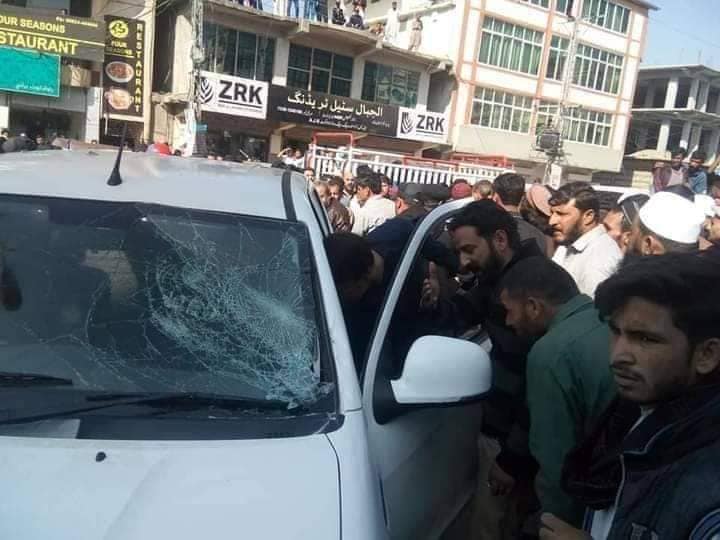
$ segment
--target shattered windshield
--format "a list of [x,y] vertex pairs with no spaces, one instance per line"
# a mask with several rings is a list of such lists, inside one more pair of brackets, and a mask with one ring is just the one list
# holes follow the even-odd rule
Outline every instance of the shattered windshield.
[[116,392],[200,392],[284,402],[290,407],[313,404],[332,391],[331,371],[322,360],[321,336],[307,229],[299,223],[139,204],[0,196],[0,243],[2,271],[2,308],[0,312],[0,372],[37,374],[72,380],[71,389]]

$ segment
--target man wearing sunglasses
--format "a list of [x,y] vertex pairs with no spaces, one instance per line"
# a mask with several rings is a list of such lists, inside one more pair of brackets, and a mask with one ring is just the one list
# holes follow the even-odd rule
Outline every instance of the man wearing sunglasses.
[[615,205],[606,215],[603,221],[603,224],[608,234],[618,245],[621,251],[625,254],[628,248],[633,224],[639,212],[640,208],[649,200],[649,196],[645,194],[627,194],[621,196]]

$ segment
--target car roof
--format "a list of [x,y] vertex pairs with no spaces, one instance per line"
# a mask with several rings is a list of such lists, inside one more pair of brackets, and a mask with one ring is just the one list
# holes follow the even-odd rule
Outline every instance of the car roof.
[[[109,201],[150,203],[185,208],[241,214],[280,219],[289,219],[283,194],[283,171],[258,163],[243,164],[194,158],[185,158],[143,153],[123,152],[120,170],[123,184],[110,187],[107,183],[118,153],[111,150],[83,151],[49,150],[0,154],[0,193]],[[286,189],[291,189],[293,200],[298,201],[308,197],[307,181],[299,174],[293,174]],[[312,218],[305,214],[310,207],[306,204],[291,206],[301,222]]]

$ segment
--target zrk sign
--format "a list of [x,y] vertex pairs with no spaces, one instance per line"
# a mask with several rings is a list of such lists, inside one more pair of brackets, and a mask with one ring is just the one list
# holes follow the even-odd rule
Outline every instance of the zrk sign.
[[199,93],[202,110],[206,111],[260,119],[265,119],[267,114],[268,92],[268,83],[210,72],[202,71]]
[[447,122],[447,118],[444,114],[425,111],[417,111],[413,109],[400,107],[399,112],[398,129],[397,136],[401,138],[432,142],[445,143],[448,137]]

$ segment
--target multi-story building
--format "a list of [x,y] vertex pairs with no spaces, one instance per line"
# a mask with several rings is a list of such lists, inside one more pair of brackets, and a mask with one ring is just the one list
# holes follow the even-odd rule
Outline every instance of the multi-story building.
[[[563,92],[563,76],[574,25],[577,20],[577,53],[566,103],[570,106],[565,124],[565,162],[567,169],[586,173],[597,170],[618,171],[622,162],[637,77],[647,35],[648,12],[655,7],[644,0],[455,0],[428,3],[419,0],[405,0],[401,7],[401,31],[398,40],[402,46],[408,42],[413,20],[420,15],[424,33],[420,51],[448,58],[454,65],[455,82],[450,88],[437,87],[440,101],[450,94],[446,107],[452,128],[450,141],[455,151],[508,156],[527,166],[544,161],[544,155],[533,150],[536,134],[554,115]],[[391,0],[379,0],[368,5],[370,21],[384,21]],[[436,97],[431,89],[431,104]]]
[[[429,111],[431,78],[438,74],[447,78],[452,65],[448,60],[431,54],[422,54],[389,44],[367,30],[358,30],[325,22],[319,22],[287,15],[286,7],[278,8],[278,4],[246,6],[226,0],[204,0],[202,85],[199,90],[204,100],[198,130],[206,131],[211,150],[228,156],[243,151],[252,158],[270,160],[285,147],[306,148],[316,132],[339,132],[351,134],[367,148],[407,154],[419,153],[431,146],[443,145],[447,138],[448,125],[442,114]],[[192,44],[193,38],[191,2],[179,4],[159,15],[155,75],[155,133],[167,136],[174,148],[181,147],[192,135],[190,111],[193,76]],[[420,114],[430,118],[431,133],[420,133],[416,128]],[[414,122],[413,128],[402,131],[402,112],[408,113]],[[299,13],[305,12],[305,2],[300,2]],[[290,2],[287,7],[297,7],[297,3]]]
[[[0,71],[0,128],[9,128],[13,135],[24,133],[31,137],[59,135],[87,142],[118,143],[122,120],[128,124],[127,140],[132,143],[148,137],[152,108],[144,104],[150,102],[154,33],[155,0],[14,0],[0,3],[0,14],[5,15],[0,26],[0,61],[6,69]],[[111,35],[109,29],[111,21],[119,21],[118,37]],[[108,107],[108,92],[112,93],[118,109]],[[108,55],[108,48],[113,42],[116,55]],[[107,69],[122,69],[111,78]],[[46,29],[44,33],[33,32],[40,24]],[[111,57],[115,60],[116,68],[108,67]]]
[[720,72],[700,65],[647,67],[640,70],[638,85],[633,107],[633,119],[627,149],[632,152],[654,148],[661,155],[674,148],[683,147],[691,153],[699,149],[705,151],[710,161],[714,160],[720,151]]

